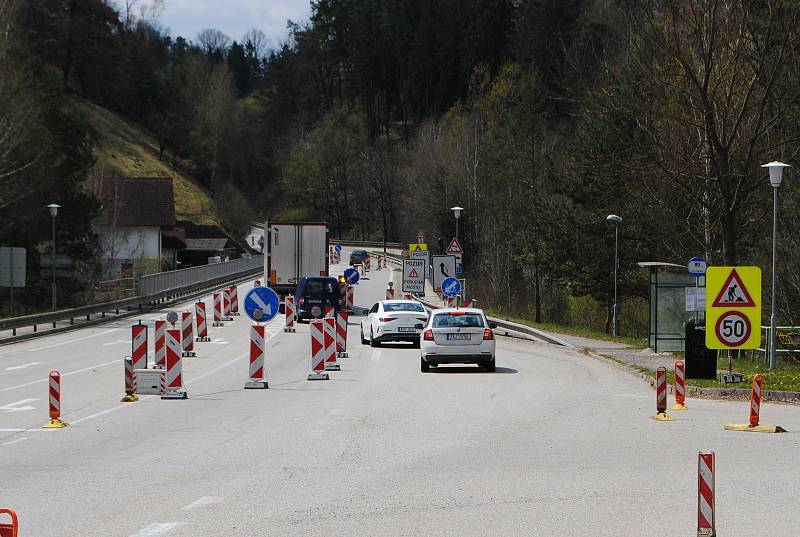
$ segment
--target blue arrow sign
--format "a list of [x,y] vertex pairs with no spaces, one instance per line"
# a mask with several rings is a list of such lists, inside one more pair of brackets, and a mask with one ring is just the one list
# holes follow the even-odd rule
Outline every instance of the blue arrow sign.
[[338,253],[340,253],[342,251],[342,247],[341,244],[336,244],[334,247],[335,251]]
[[360,276],[357,270],[353,268],[349,268],[345,270],[343,275],[347,283],[351,285],[355,285],[359,280]]
[[461,291],[462,286],[460,280],[453,277],[449,277],[444,279],[441,286],[442,292],[445,296],[450,297],[457,296]]
[[[268,287],[255,287],[247,293],[244,300],[244,308],[247,315],[253,320],[257,322],[267,322],[276,316],[279,312],[280,304],[280,300],[275,291]],[[255,310],[261,310],[261,317],[256,319]]]

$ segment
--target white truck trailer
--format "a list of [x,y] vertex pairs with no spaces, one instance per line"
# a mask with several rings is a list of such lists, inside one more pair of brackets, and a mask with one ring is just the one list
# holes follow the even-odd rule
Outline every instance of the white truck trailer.
[[266,254],[264,260],[264,281],[283,297],[295,292],[298,281],[304,276],[329,276],[328,241],[328,228],[326,222],[268,222],[265,227]]

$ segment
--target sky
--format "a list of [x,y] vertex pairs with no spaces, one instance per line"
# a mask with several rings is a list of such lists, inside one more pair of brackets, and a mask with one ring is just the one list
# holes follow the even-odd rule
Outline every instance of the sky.
[[206,27],[221,30],[233,40],[240,40],[243,34],[249,30],[255,28],[262,30],[268,37],[272,46],[284,41],[288,35],[286,24],[288,19],[298,22],[307,20],[310,13],[310,0],[164,0],[164,10],[159,20],[162,25],[170,30],[173,37],[182,36],[194,41],[199,32]]

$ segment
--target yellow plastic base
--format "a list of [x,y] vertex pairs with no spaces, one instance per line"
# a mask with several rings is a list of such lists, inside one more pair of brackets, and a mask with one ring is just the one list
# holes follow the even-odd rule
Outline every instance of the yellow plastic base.
[[763,424],[755,426],[750,426],[749,424],[729,423],[724,426],[725,430],[735,431],[750,432],[779,433],[787,431],[780,426]]
[[688,410],[688,408],[685,404],[677,403],[670,408],[673,410],[678,410],[682,411],[684,410]]
[[68,423],[62,421],[62,420],[58,418],[56,419],[52,419],[47,423],[42,427],[44,428],[63,428],[68,426]]
[[657,414],[657,415],[652,417],[652,419],[659,421],[674,421],[674,418],[670,416],[664,412],[662,412]]
[[121,402],[127,403],[128,402],[135,402],[139,400],[138,396],[135,394],[126,394],[121,400]]

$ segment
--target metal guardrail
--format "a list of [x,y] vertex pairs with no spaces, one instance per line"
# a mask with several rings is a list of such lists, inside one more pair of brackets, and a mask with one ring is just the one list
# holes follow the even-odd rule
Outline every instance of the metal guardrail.
[[[52,323],[54,329],[59,321],[69,321],[70,325],[74,325],[77,318],[85,317],[88,322],[92,315],[99,314],[105,317],[105,313],[133,308],[142,309],[149,306],[215,288],[223,284],[239,280],[263,270],[263,256],[254,256],[251,263],[237,263],[231,262],[216,264],[225,268],[206,274],[207,280],[195,281],[202,272],[196,271],[194,281],[188,274],[180,276],[186,284],[182,286],[164,289],[130,298],[97,304],[92,304],[75,308],[46,313],[4,319],[0,319],[0,331],[12,330],[12,338],[0,338],[0,343],[13,338],[18,328],[33,327],[36,336],[37,326]],[[168,278],[152,280],[168,286],[175,284],[175,280]],[[186,270],[204,267],[192,267]]]
[[263,268],[264,257],[260,255],[246,258],[235,259],[227,262],[204,265],[177,270],[141,276],[137,284],[138,295],[143,296],[153,295],[158,293],[182,288],[195,284],[223,277],[234,274]]

